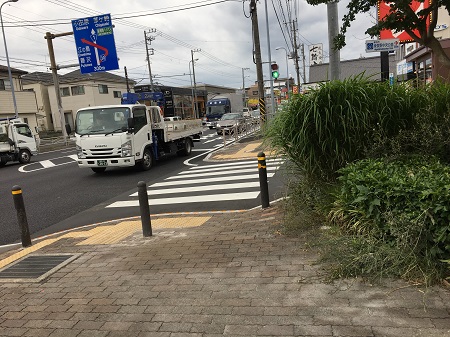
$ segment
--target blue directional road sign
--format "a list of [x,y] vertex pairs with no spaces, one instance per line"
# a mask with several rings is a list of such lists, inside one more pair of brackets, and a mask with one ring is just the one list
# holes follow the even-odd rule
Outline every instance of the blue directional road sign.
[[89,73],[106,71],[119,69],[118,61],[115,44],[111,19],[109,14],[103,14],[103,15],[73,20],[72,23],[81,73]]

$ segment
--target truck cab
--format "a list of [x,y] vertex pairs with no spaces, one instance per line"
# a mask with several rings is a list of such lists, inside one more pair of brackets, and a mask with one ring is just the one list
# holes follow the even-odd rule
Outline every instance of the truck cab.
[[36,155],[38,152],[36,140],[28,124],[19,118],[9,119],[0,120],[0,167],[5,166],[8,161],[18,161],[22,164],[30,163],[32,155]]
[[206,108],[206,125],[212,130],[216,125],[218,120],[220,120],[225,113],[231,112],[231,103],[229,98],[216,98],[207,101]]

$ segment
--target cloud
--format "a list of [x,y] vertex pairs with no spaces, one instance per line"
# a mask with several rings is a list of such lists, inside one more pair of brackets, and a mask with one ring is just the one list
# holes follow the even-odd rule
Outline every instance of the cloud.
[[[48,31],[54,34],[72,31],[71,19],[87,17],[110,12],[115,26],[114,33],[120,69],[113,73],[123,76],[125,66],[130,77],[143,84],[149,83],[144,37],[144,31],[155,38],[148,47],[154,49],[154,54],[150,56],[152,73],[158,83],[176,86],[190,85],[189,67],[191,59],[191,49],[200,48],[201,52],[195,52],[195,69],[196,81],[238,88],[242,86],[242,68],[251,68],[245,73],[247,85],[256,81],[256,68],[253,62],[252,24],[249,16],[249,1],[238,1],[200,0],[189,2],[178,0],[142,0],[120,1],[80,0],[76,1],[42,0],[20,0],[2,7],[2,12],[11,66],[26,71],[48,71],[49,63],[48,49],[44,34]],[[298,11],[292,15],[297,19],[297,46],[304,45],[306,68],[309,64],[308,45],[322,43],[325,57],[328,55],[328,31],[326,5],[310,6],[303,0],[292,0],[288,3],[296,3]],[[280,26],[284,28],[289,18],[282,16],[277,0],[273,2],[278,11],[278,20],[271,1],[267,0],[271,52],[270,59],[279,63],[281,75],[285,73],[285,50],[276,50],[276,46],[292,50],[285,40],[290,40],[289,36],[283,36]],[[364,40],[370,38],[363,33],[369,26],[371,17],[361,15],[347,33],[347,45],[341,52],[341,59],[357,58],[364,55]],[[53,42],[57,63],[61,65],[78,63],[73,35],[55,38]],[[265,2],[261,0],[257,5],[262,58],[264,62],[269,62]],[[339,18],[344,16],[346,1],[339,3]],[[208,5],[200,8],[171,12],[177,9],[202,5]],[[265,63],[262,68],[267,79],[269,66]],[[6,64],[4,53],[0,52],[0,64]],[[293,61],[289,60],[290,73],[295,74]],[[72,71],[77,68],[61,69],[61,73]],[[156,15],[144,15],[150,13],[160,13]],[[157,31],[149,33],[153,27]]]

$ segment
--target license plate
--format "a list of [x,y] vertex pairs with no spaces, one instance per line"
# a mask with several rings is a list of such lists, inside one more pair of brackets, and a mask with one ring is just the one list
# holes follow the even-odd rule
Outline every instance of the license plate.
[[107,160],[97,160],[97,165],[100,166],[106,166],[108,165]]

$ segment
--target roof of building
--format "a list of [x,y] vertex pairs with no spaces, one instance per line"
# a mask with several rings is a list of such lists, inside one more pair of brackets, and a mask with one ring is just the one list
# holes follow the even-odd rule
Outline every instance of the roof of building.
[[[82,74],[80,70],[78,69],[63,75],[59,78],[61,83],[69,83],[83,81],[103,81],[110,82],[125,83],[127,78],[107,72],[98,72],[94,73]],[[132,85],[134,85],[135,81],[129,79],[128,82]]]
[[26,84],[41,83],[47,85],[52,85],[53,83],[53,77],[52,73],[46,72],[32,72],[21,76],[22,82],[25,86]]
[[[11,71],[11,73],[20,74],[27,74],[28,72],[14,68],[10,67]],[[6,66],[0,65],[0,73],[7,72],[8,72],[8,67]]]
[[[364,73],[367,77],[372,76],[374,80],[381,80],[381,62],[379,54],[378,56],[355,59],[342,61],[340,62],[341,74],[340,78],[343,79],[355,76]],[[311,65],[309,72],[309,83],[323,82],[330,80],[329,67],[329,63],[322,63],[324,64]],[[396,68],[397,60],[395,60],[395,55],[389,55],[389,67],[393,73]]]
[[[72,83],[84,81],[110,82],[121,83],[125,83],[127,78],[120,76],[107,72],[102,72],[85,74],[81,74],[80,70],[78,69],[63,75],[58,75],[59,82],[62,84],[65,83]],[[53,85],[53,76],[51,72],[35,72],[31,73],[25,73],[26,75],[21,76],[23,84],[42,83],[48,85]],[[135,81],[129,79],[129,84],[134,87]]]

